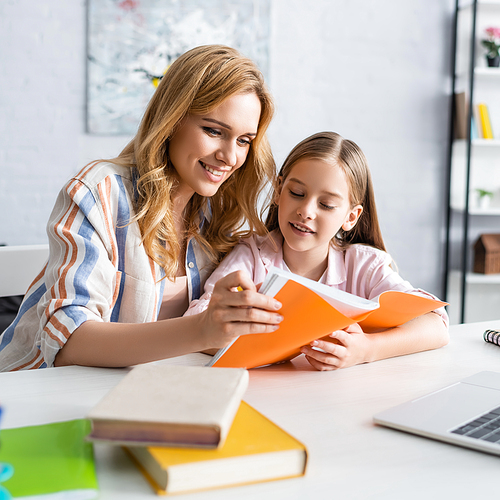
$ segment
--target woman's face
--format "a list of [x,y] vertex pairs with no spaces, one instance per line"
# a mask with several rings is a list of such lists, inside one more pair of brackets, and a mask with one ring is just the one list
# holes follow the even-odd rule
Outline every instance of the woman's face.
[[261,111],[261,102],[255,93],[247,93],[234,95],[228,98],[219,106],[207,114],[197,115],[192,114],[185,117],[171,139],[169,146],[169,157],[179,176],[179,184],[175,192],[174,197],[186,203],[194,193],[208,197],[213,196],[223,182],[231,176],[233,172],[242,166],[246,159],[252,140],[256,137]]

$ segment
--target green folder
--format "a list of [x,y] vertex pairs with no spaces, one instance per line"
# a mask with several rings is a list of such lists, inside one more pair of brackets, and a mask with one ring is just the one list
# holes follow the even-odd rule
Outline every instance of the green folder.
[[45,495],[50,499],[50,494],[63,492],[67,493],[61,498],[91,499],[98,495],[98,485],[96,477],[92,443],[85,440],[91,429],[89,421],[81,419],[64,422],[2,430],[0,434],[0,462],[10,463],[14,468],[14,475],[2,484],[14,498],[26,496]]

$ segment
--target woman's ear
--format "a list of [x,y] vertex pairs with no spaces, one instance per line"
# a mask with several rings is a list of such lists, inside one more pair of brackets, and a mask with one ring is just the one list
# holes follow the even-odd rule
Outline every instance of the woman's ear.
[[359,219],[363,211],[363,207],[360,205],[358,205],[351,209],[347,215],[346,221],[343,223],[342,228],[345,232],[350,230],[355,226]]

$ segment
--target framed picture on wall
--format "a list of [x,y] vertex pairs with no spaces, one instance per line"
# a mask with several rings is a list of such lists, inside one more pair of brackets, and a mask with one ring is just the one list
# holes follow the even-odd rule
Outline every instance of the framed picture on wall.
[[87,133],[102,135],[134,135],[146,106],[159,82],[172,62],[184,52],[196,46],[207,44],[224,44],[236,48],[256,62],[265,75],[268,71],[270,24],[270,0],[212,0],[208,2],[201,0],[87,0],[88,11],[87,48]]

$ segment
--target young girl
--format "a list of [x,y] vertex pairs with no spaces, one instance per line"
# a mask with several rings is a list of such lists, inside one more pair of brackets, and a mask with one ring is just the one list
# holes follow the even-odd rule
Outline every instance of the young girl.
[[[266,224],[269,233],[266,237],[254,236],[241,240],[206,282],[204,295],[191,303],[186,315],[196,314],[210,306],[214,284],[220,279],[236,270],[249,275],[254,283],[261,284],[271,266],[275,266],[370,300],[386,290],[396,290],[433,297],[424,291],[415,289],[391,268],[391,258],[386,252],[378,221],[370,173],[365,156],[356,144],[332,132],[322,132],[305,139],[292,150],[281,169]],[[378,333],[365,334],[358,324],[330,334],[332,341],[317,340],[301,348],[311,365],[318,370],[330,370],[404,354],[441,347],[448,342],[448,317],[442,308],[397,327]]]
[[[172,64],[152,97],[135,137],[115,159],[90,163],[65,186],[59,195],[48,224],[50,252],[48,263],[29,288],[16,319],[0,336],[0,371],[73,364],[103,366],[126,366],[225,345],[236,336],[257,331],[274,331],[281,320],[278,301],[259,295],[251,281],[234,283],[234,276],[223,279],[214,289],[214,301],[203,314],[182,318],[190,299],[198,299],[205,280],[216,264],[245,233],[241,229],[246,222],[250,231],[265,232],[256,210],[258,196],[265,183],[275,176],[274,162],[265,134],[273,114],[272,99],[255,64],[233,49],[223,46],[202,46],[187,52]],[[241,283],[249,292],[236,297],[230,290]]]

